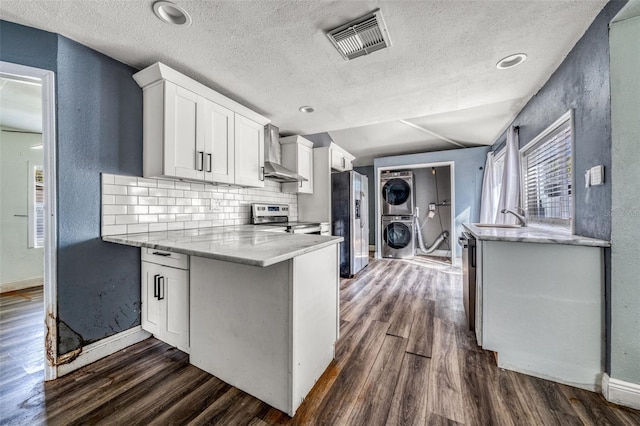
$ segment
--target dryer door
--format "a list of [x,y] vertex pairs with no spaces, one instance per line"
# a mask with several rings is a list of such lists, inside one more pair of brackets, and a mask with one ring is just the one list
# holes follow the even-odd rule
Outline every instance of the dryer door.
[[395,215],[396,214],[411,214],[412,205],[409,202],[411,195],[411,187],[407,180],[398,178],[389,179],[383,186],[382,191],[382,196],[384,201],[383,208],[383,214]]
[[391,222],[384,228],[383,235],[384,243],[393,249],[400,250],[405,248],[411,244],[412,240],[412,230],[407,224],[400,222]]

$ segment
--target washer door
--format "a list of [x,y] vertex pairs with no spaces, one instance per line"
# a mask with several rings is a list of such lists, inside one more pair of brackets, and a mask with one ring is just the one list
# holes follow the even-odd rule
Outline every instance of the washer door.
[[383,238],[385,243],[390,247],[394,249],[402,249],[406,247],[411,243],[412,239],[412,233],[411,228],[404,223],[398,222],[393,222],[386,226],[383,232]]
[[393,178],[385,183],[382,189],[382,194],[384,201],[390,205],[396,206],[401,205],[406,203],[409,198],[411,194],[411,188],[407,181],[403,179],[397,178]]

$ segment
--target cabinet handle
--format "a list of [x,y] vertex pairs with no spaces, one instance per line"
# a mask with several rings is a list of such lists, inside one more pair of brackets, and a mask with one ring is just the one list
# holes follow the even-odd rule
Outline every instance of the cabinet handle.
[[164,286],[165,282],[165,278],[164,276],[160,276],[158,279],[159,289],[159,295],[158,300],[164,300],[165,291]]
[[204,169],[204,151],[197,151],[196,154],[196,170],[201,171],[205,170]]
[[207,154],[208,159],[208,163],[207,172],[212,172],[212,154],[210,153]]
[[260,170],[261,174],[260,181],[264,181],[265,179],[265,167],[261,167]]
[[159,296],[158,279],[158,278],[160,275],[161,274],[156,274],[154,277],[154,298],[158,298]]
[[346,166],[346,161],[344,157],[341,158],[342,167],[345,168]]
[[303,181],[300,181],[299,183],[299,187],[302,188],[303,184]]
[[171,254],[170,253],[154,252],[151,254],[160,256],[165,257],[171,256]]

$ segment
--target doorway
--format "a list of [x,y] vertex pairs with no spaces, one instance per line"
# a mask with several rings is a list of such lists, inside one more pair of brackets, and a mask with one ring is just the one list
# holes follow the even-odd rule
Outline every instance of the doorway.
[[56,360],[57,356],[56,327],[57,308],[56,299],[56,220],[55,127],[55,107],[54,72],[5,62],[0,62],[0,264],[0,289],[4,302],[20,308],[23,304],[10,302],[29,300],[28,309],[30,313],[25,316],[40,325],[23,333],[19,327],[15,327],[16,339],[10,354],[2,354],[14,359],[27,374],[40,374],[46,381],[57,377]]

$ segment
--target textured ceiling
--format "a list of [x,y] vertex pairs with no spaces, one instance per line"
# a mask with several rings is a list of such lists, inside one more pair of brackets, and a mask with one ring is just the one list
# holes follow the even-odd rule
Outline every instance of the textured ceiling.
[[19,81],[0,78],[0,127],[16,130],[38,133],[42,133],[42,113],[41,84],[27,83]]
[[[59,33],[137,68],[143,68],[157,61],[164,62],[272,119],[284,134],[308,134],[328,131],[342,145],[358,157],[357,164],[367,164],[370,149],[387,154],[443,149],[444,145],[429,133],[396,125],[402,119],[417,123],[447,138],[469,144],[491,144],[526,102],[544,83],[572,48],[604,5],[606,0],[528,1],[330,1],[175,1],[190,12],[194,23],[188,28],[170,26],[158,20],[152,13],[152,1],[132,0],[111,0],[25,1],[1,0],[0,15],[3,19]],[[391,48],[348,62],[344,61],[326,37],[326,31],[377,8],[381,8],[393,44]],[[499,71],[494,66],[499,59],[520,51],[528,54],[528,61],[514,69]],[[312,114],[299,113],[298,107],[311,104],[317,111]]]

